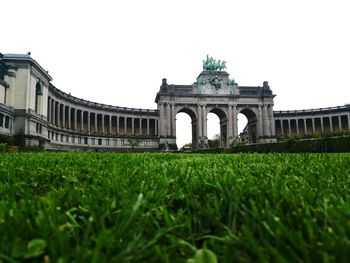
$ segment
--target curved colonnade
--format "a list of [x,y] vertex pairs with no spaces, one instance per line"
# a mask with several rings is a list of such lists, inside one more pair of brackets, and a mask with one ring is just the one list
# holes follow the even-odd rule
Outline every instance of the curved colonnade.
[[303,110],[287,111],[274,111],[276,134],[277,138],[286,138],[294,135],[305,136],[310,136],[322,134],[327,134],[343,132],[350,132],[350,105],[348,104],[343,106],[314,109]]
[[88,147],[107,147],[130,148],[132,144],[131,140],[135,140],[135,146],[143,148],[158,148],[158,112],[155,110],[119,107],[92,102],[77,98],[63,92],[50,85],[49,89],[47,105],[48,138],[56,149],[58,145],[64,145]]

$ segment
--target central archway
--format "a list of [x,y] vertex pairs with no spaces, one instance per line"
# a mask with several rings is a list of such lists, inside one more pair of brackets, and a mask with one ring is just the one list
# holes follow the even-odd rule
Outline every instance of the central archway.
[[214,108],[208,108],[208,113],[214,113],[219,118],[220,130],[220,147],[228,147],[227,134],[228,136],[228,120],[227,115],[223,109],[216,107],[212,107]]
[[258,134],[258,125],[257,127],[258,121],[257,114],[251,109],[246,108],[242,110],[239,113],[243,114],[247,119],[248,121],[246,126],[240,136],[241,138],[241,140],[243,140],[249,143],[255,143],[257,142]]

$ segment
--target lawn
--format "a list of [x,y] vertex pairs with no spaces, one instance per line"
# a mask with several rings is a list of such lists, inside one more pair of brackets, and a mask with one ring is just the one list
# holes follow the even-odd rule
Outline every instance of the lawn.
[[350,154],[176,154],[154,153],[131,154],[105,153],[0,153],[0,262],[38,261],[51,262],[214,262],[290,262],[350,262]]

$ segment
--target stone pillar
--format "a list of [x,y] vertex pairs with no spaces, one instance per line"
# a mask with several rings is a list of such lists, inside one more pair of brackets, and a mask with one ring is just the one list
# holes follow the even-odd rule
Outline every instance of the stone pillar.
[[150,120],[151,119],[147,118],[147,133],[148,137],[150,134],[149,123],[150,125]]
[[324,126],[323,121],[323,117],[320,118],[321,128],[321,132],[324,133]]
[[91,131],[91,122],[90,124],[91,113],[89,112],[87,112],[88,119],[87,122],[87,127],[88,125],[87,132],[90,133]]
[[142,135],[142,119],[140,116],[139,121],[139,135]]
[[60,103],[58,103],[57,106],[57,113],[56,126],[59,127],[61,126],[60,119]]
[[314,118],[310,119],[312,120],[312,125],[313,133],[314,135],[316,131],[315,130],[315,122]]
[[130,118],[132,119],[132,128],[131,126],[132,129],[131,134],[134,135],[135,135],[134,126],[134,118]]
[[68,106],[68,129],[71,129],[71,107]]
[[296,130],[297,134],[299,134],[299,130],[298,119],[295,119],[296,123]]
[[269,129],[268,120],[267,107],[269,106],[265,105],[263,108],[263,120],[264,132],[264,136],[270,136]]
[[116,130],[116,134],[119,134],[120,133],[119,122],[119,116],[120,115],[116,116],[117,120],[116,124],[117,122],[116,126],[117,124]]
[[176,137],[176,118],[175,105],[173,104],[171,105],[172,121],[172,136],[175,137]]
[[202,120],[201,105],[198,104],[197,107],[197,126],[198,134],[198,138],[199,140],[202,136]]
[[264,136],[263,123],[263,121],[262,106],[263,105],[259,104],[258,109],[258,118],[257,127],[258,125],[257,129],[258,137],[262,137]]
[[159,126],[159,130],[160,136],[165,136],[165,122],[164,109],[164,105],[165,104],[161,103],[159,105],[159,116],[160,114],[159,121],[160,121]]
[[307,122],[305,118],[303,119],[304,123],[304,133],[307,134],[308,133],[307,128]]
[[275,122],[273,110],[273,106],[272,105],[269,107],[270,111],[270,130],[271,128],[270,133],[270,135],[274,137],[276,136],[276,133]]
[[283,119],[280,120],[281,132],[281,136],[284,137],[284,133],[283,124]]
[[51,123],[51,106],[52,102],[51,98],[48,98],[48,106],[47,119],[48,123]]
[[80,124],[82,133],[84,129],[83,127],[84,123],[83,118],[84,120],[83,116],[84,114],[82,113],[84,113],[82,109],[81,112],[81,126]]
[[237,106],[235,105],[233,105],[233,116],[232,114],[233,122],[233,135],[234,139],[238,138],[238,125],[237,121],[238,117]]
[[292,134],[291,129],[291,123],[289,118],[288,121],[288,134],[291,135]]
[[104,116],[105,118],[104,114],[101,114],[101,118],[102,128],[102,134],[106,133],[105,132],[105,129]]
[[95,111],[94,116],[94,133],[97,133],[98,131],[98,126],[97,128],[98,124],[98,115]]
[[112,134],[112,115],[109,115],[109,134]]
[[333,131],[332,117],[332,116],[329,117],[330,129],[331,134]]
[[203,105],[202,108],[202,135],[205,139],[208,139],[207,132],[207,116],[206,105]]
[[124,133],[126,136],[127,132],[127,117],[124,116]]
[[233,139],[233,119],[232,106],[230,103],[228,106],[228,112],[227,129],[227,138],[228,140],[227,145],[231,144],[230,143]]
[[63,109],[62,118],[63,126],[62,124],[63,128],[66,128],[66,123],[65,114],[65,110],[66,106],[64,105],[63,104]]
[[166,116],[167,129],[166,136],[171,136],[171,116],[170,112],[171,114],[170,110],[171,112],[170,102],[169,104],[168,102],[166,111],[167,115],[166,113],[167,117]]
[[77,131],[78,131],[77,122],[77,110],[75,107],[74,112],[74,130]]
[[339,114],[338,118],[339,130],[340,132],[342,129],[341,117]]
[[154,125],[155,125],[154,129],[155,131],[155,135],[157,135],[158,137],[159,133],[159,120],[157,119],[155,119]]

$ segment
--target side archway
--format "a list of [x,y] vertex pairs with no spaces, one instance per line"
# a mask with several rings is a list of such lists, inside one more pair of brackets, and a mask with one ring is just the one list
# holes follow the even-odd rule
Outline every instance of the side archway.
[[[197,145],[198,140],[197,125],[198,127],[197,121],[197,117],[195,109],[193,109],[190,107],[178,107],[176,111],[176,115],[179,113],[184,113],[188,115],[191,119],[191,126],[192,132],[191,130],[192,137],[191,141],[192,145],[192,149],[197,149],[198,147],[198,143]],[[177,130],[181,129],[181,127],[177,127]]]
[[242,114],[246,117],[248,121],[246,126],[241,134],[239,134],[240,139],[249,143],[256,143],[258,140],[259,135],[258,132],[258,121],[257,114],[254,109],[245,108],[240,110],[237,112]]

